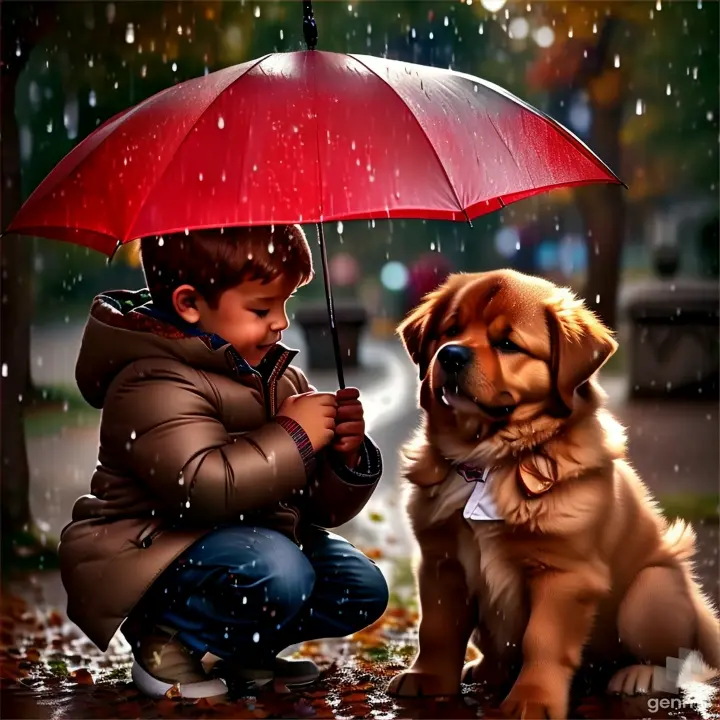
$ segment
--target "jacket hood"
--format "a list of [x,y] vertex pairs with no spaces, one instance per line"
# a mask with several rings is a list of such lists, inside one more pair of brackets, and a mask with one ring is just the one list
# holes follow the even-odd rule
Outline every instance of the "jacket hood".
[[[102,408],[107,391],[114,378],[129,364],[145,358],[172,358],[195,368],[226,374],[234,375],[259,372],[247,364],[228,342],[216,335],[204,333],[181,319],[154,307],[148,289],[138,291],[124,290],[110,291],[97,296],[94,300],[84,332],[75,372],[77,385],[85,400],[93,407]],[[276,354],[272,350],[263,362],[273,362]],[[277,349],[286,352],[287,348],[278,344]]]

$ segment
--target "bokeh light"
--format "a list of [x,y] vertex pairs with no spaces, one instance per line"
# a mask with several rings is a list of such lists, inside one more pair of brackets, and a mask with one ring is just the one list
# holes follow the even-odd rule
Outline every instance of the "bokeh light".
[[409,274],[406,266],[402,263],[398,261],[390,261],[382,267],[380,275],[381,282],[386,289],[393,291],[401,291],[407,286]]

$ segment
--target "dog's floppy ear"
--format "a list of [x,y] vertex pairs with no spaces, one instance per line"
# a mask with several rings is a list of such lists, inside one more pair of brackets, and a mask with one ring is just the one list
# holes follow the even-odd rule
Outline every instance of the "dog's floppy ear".
[[419,376],[421,380],[425,377],[431,359],[429,349],[438,332],[443,317],[454,294],[453,278],[458,276],[451,276],[451,278],[438,288],[425,295],[419,305],[413,309],[399,325],[397,331],[401,338],[404,346],[413,361],[419,368]]
[[604,364],[617,349],[617,344],[608,328],[577,298],[567,289],[561,288],[547,303],[546,312],[551,344],[551,370],[557,395],[567,411],[572,412],[575,401],[575,394]]

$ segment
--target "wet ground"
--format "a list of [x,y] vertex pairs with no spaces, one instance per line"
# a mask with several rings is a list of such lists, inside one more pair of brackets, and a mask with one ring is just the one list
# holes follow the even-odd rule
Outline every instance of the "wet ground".
[[[241,693],[230,703],[211,705],[204,701],[193,703],[170,698],[160,701],[147,700],[134,689],[129,676],[131,660],[126,641],[118,634],[104,655],[63,615],[64,595],[57,571],[17,575],[4,584],[0,614],[0,718],[45,718],[55,720],[90,718],[318,718],[390,720],[409,718],[500,718],[499,705],[503,698],[484,686],[463,686],[462,696],[404,701],[389,697],[384,689],[389,679],[411,663],[416,650],[418,616],[413,603],[402,603],[403,573],[390,573],[396,579],[396,601],[383,618],[370,628],[347,639],[304,644],[294,651],[313,658],[324,671],[318,683],[302,692],[289,693],[285,687]],[[705,689],[695,696],[698,706],[678,695],[621,697],[604,694],[590,670],[573,697],[571,718],[720,718],[720,697]],[[697,570],[706,590],[717,600],[718,524],[706,522],[697,526],[699,546]],[[470,647],[468,660],[478,656]]]
[[[90,718],[319,718],[391,720],[405,718],[500,718],[499,703],[504,699],[481,685],[465,685],[460,696],[402,701],[388,696],[384,689],[389,679],[409,664],[415,652],[417,615],[412,611],[392,608],[376,625],[346,640],[305,643],[298,652],[315,660],[323,671],[319,682],[299,693],[280,687],[237,693],[230,702],[210,705],[207,701],[189,702],[170,697],[159,701],[148,700],[135,690],[129,679],[130,660],[123,640],[115,640],[107,654],[102,654],[55,610],[49,609],[44,597],[46,580],[28,577],[14,588],[27,598],[5,594],[2,603],[2,631],[0,639],[1,717],[6,718],[45,718],[55,720]],[[683,700],[678,694],[628,697],[580,693],[573,698],[571,718],[622,718],[667,717],[714,718],[720,710],[717,699],[699,710],[688,705],[680,707]]]

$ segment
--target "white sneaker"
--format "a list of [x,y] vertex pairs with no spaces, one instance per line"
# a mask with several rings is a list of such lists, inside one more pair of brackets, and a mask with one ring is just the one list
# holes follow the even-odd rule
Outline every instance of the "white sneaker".
[[132,669],[132,679],[137,688],[144,694],[153,698],[163,698],[173,689],[176,696],[189,699],[212,698],[222,699],[227,693],[227,686],[221,679],[210,677],[205,671],[200,661],[187,648],[174,638],[174,634],[163,628],[155,628],[150,634],[140,637],[138,649]]
[[131,674],[133,682],[139,691],[150,698],[159,699],[168,696],[168,692],[174,688],[178,697],[189,699],[214,698],[221,700],[227,696],[227,686],[220,678],[210,678],[193,682],[171,683],[153,676],[142,667],[138,662],[134,661]]

